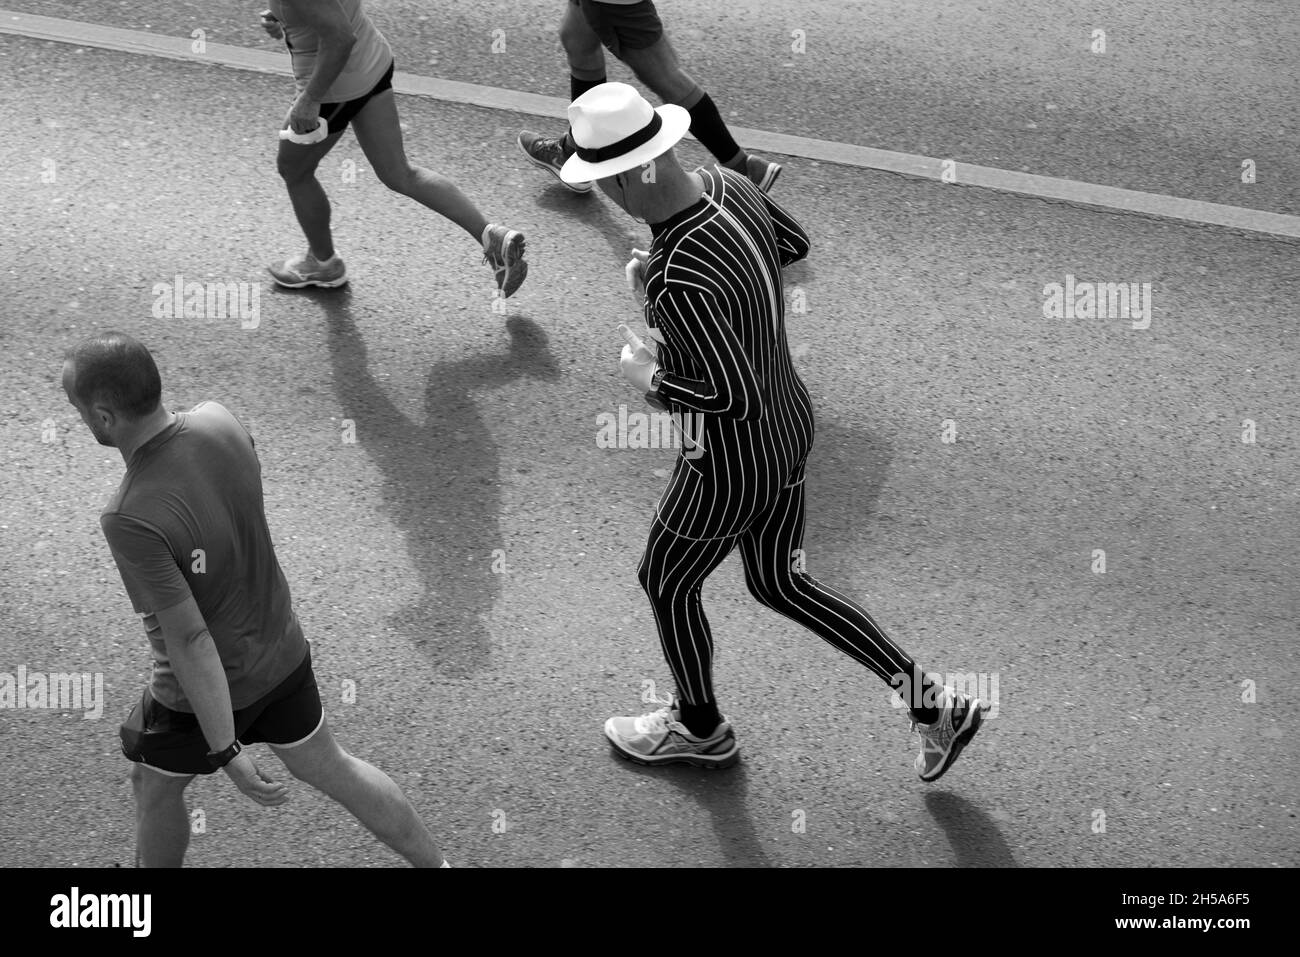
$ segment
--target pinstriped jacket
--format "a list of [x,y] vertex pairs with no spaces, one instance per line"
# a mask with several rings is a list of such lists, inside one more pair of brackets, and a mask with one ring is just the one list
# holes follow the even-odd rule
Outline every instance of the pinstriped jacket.
[[672,411],[699,413],[682,419],[694,425],[684,443],[703,446],[680,458],[658,506],[659,518],[675,533],[699,540],[740,534],[784,486],[799,480],[813,439],[813,412],[809,394],[793,367],[784,325],[785,304],[781,268],[807,256],[810,241],[798,222],[743,176],[717,166],[697,170],[705,182],[704,198],[651,229],[655,233],[645,274],[647,323],[660,332],[659,362],[666,371],[659,392]]

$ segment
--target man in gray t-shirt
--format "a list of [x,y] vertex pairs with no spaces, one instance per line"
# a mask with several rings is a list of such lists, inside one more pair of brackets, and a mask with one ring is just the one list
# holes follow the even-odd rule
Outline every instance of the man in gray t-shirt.
[[251,436],[228,410],[216,402],[203,402],[190,411],[173,413],[171,423],[136,449],[117,493],[101,515],[101,525],[136,613],[143,616],[154,657],[151,697],[172,710],[194,713],[169,661],[156,613],[180,603],[192,595],[214,641],[225,672],[233,709],[246,708],[272,690],[306,658],[307,644],[293,610],[288,585],[276,559],[264,515],[260,471]]
[[181,866],[190,834],[183,790],[195,776],[223,769],[241,791],[260,805],[275,806],[288,800],[288,788],[261,772],[242,744],[267,742],[292,774],[340,802],[377,836],[415,866],[447,866],[431,836],[397,785],[380,770],[343,751],[332,736],[321,706],[307,644],[292,607],[289,589],[274,553],[264,512],[260,468],[251,436],[231,413],[215,401],[202,403],[189,412],[170,413],[161,404],[161,380],[151,353],[134,338],[112,331],[84,341],[66,353],[61,380],[68,397],[99,444],[119,448],[128,470],[101,519],[102,528],[136,612],[142,616],[154,658],[152,681],[121,729],[123,752],[134,763],[131,774],[137,805],[137,865]]

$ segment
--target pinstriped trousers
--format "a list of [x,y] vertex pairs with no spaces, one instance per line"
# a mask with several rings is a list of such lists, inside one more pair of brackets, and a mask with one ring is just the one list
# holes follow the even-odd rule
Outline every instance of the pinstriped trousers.
[[802,552],[805,521],[805,487],[802,467],[791,483],[782,489],[767,510],[738,535],[710,540],[697,540],[677,535],[655,517],[637,575],[651,603],[664,654],[676,682],[680,699],[692,707],[715,704],[713,685],[713,638],[701,603],[702,584],[739,543],[747,586],[754,599],[810,630],[869,669],[892,686],[897,687],[896,675],[913,675],[914,660],[890,640],[862,607],[803,571]]

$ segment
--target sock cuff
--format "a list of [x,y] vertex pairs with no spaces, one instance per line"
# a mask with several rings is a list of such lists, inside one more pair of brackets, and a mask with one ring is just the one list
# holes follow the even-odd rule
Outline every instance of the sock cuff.
[[694,109],[706,99],[712,104],[711,97],[697,84],[692,90],[678,100],[677,105],[678,105],[689,111]]
[[715,104],[706,92],[688,111],[691,117],[690,132],[719,162],[726,164],[741,158],[737,155],[743,152],[730,133]]
[[589,90],[607,82],[607,75],[602,71],[591,71],[591,76],[583,76],[571,69],[570,78],[571,101],[575,100]]

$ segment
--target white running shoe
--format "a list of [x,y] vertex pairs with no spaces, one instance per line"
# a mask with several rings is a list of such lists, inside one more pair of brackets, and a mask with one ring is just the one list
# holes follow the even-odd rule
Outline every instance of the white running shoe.
[[730,724],[724,715],[711,736],[704,738],[693,736],[680,721],[680,713],[668,705],[655,712],[640,716],[612,717],[605,723],[604,732],[617,753],[629,761],[648,766],[677,763],[709,768],[729,768],[739,761],[739,750]]

